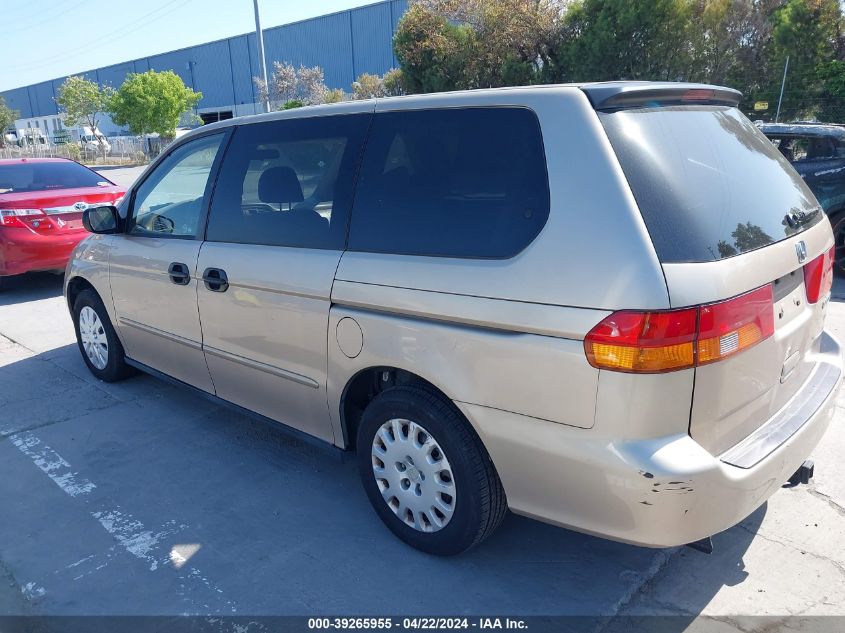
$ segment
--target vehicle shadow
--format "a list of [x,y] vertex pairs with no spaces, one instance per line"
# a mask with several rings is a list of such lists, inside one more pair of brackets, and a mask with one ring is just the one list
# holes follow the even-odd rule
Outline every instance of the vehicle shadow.
[[3,278],[0,290],[0,306],[9,305],[60,296],[63,289],[63,274],[48,272],[35,272]]
[[[459,557],[440,558],[422,554],[401,543],[378,521],[360,485],[355,462],[332,449],[297,440],[277,427],[232,412],[206,399],[142,374],[119,383],[103,384],[89,375],[74,344],[18,359],[0,355],[0,507],[12,509],[0,523],[0,563],[14,570],[18,584],[34,583],[44,594],[32,597],[32,610],[41,615],[156,615],[236,613],[253,616],[334,614],[363,615],[564,616],[568,619],[548,621],[551,630],[622,627],[634,617],[672,614],[649,623],[649,629],[681,632],[723,586],[745,581],[742,558],[765,514],[765,506],[740,525],[715,537],[716,552],[710,556],[691,550],[653,550],[607,541],[511,515],[487,542]],[[668,609],[670,596],[657,595],[662,586],[683,597],[676,613]],[[96,520],[104,515],[113,517],[111,524]],[[706,571],[689,574],[689,565]],[[546,630],[538,620],[531,630]],[[673,564],[685,558],[691,565]]]

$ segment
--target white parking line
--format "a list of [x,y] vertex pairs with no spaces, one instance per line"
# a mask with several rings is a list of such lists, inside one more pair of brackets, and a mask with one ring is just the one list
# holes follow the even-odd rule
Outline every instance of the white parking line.
[[70,465],[57,453],[30,432],[9,437],[10,441],[24,454],[32,460],[36,466],[49,476],[62,490],[72,497],[88,493],[96,488],[95,484],[85,479],[79,479],[71,469]]
[[[161,541],[189,527],[184,524],[178,524],[173,520],[167,521],[159,530],[152,530],[145,527],[143,523],[117,507],[99,507],[90,511],[91,516],[130,554],[148,564],[150,571],[156,571],[161,566],[168,564],[175,569],[182,569],[189,557],[199,549],[200,545],[190,545],[187,556],[174,556],[171,547],[163,546],[166,551],[156,556],[156,550],[162,551]],[[87,504],[91,503],[85,497],[98,487],[94,483],[78,475],[65,459],[30,431],[10,436],[9,440],[62,490],[72,498],[81,498]],[[213,583],[195,567],[191,566],[180,574],[180,579],[193,584],[195,589],[210,591],[214,599],[223,601],[217,611],[224,610],[234,614],[237,610],[235,604],[229,600],[222,598],[223,591]],[[29,582],[33,590],[24,593],[32,597],[44,595],[44,589]],[[67,566],[69,568],[84,566],[93,559],[93,554]],[[182,585],[184,598],[189,593],[194,594]],[[86,572],[73,579],[77,580],[93,572]],[[96,567],[95,571],[106,567],[104,563]],[[202,602],[203,607],[210,608],[208,604]]]
[[91,513],[100,523],[128,552],[150,564],[150,571],[155,571],[161,561],[152,554],[162,538],[176,533],[180,530],[186,529],[187,525],[176,526],[176,522],[172,520],[166,523],[163,530],[156,532],[146,529],[142,523],[116,509],[106,511],[98,511]]
[[33,582],[29,582],[21,587],[21,591],[26,599],[31,600],[44,596],[46,592],[43,587],[38,586]]

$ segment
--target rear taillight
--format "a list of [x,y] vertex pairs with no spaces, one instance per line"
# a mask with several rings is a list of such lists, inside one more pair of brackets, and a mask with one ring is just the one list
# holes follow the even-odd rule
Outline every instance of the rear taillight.
[[595,367],[630,372],[660,372],[692,366],[694,359],[694,343],[697,319],[697,308],[683,310],[659,312],[633,312],[627,311],[615,312],[603,320],[590,331],[585,340],[585,348],[588,360]]
[[619,311],[605,318],[588,333],[584,342],[585,350],[589,363],[596,368],[635,373],[657,373],[677,370],[713,362],[735,354],[760,342],[774,333],[774,308],[772,287],[768,285],[741,296],[722,302],[678,310],[654,312]]
[[30,228],[23,220],[23,218],[33,219],[32,216],[43,216],[46,222],[48,216],[40,209],[0,209],[0,226],[8,226]]
[[833,282],[833,266],[835,254],[835,247],[831,247],[827,252],[820,255],[803,266],[806,294],[808,303],[812,304],[816,303],[830,292]]
[[701,306],[699,313],[699,325],[697,347],[697,364],[702,365],[720,360],[750,347],[774,334],[774,308],[772,285],[767,285],[744,295],[719,303]]

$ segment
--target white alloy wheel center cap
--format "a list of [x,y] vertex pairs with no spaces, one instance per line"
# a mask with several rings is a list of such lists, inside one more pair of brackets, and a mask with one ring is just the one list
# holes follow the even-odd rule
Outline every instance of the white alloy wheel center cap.
[[406,475],[412,482],[416,483],[420,483],[423,479],[419,470],[415,466],[411,465],[406,465]]

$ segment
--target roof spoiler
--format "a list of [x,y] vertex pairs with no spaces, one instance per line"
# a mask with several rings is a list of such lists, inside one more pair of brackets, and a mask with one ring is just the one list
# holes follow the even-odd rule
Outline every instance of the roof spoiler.
[[713,105],[736,106],[742,97],[742,93],[734,89],[712,85],[665,82],[610,82],[583,85],[581,88],[585,93],[596,111],[612,111],[631,108],[679,105]]

